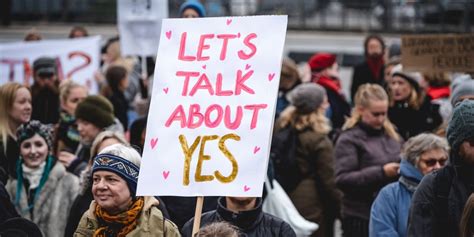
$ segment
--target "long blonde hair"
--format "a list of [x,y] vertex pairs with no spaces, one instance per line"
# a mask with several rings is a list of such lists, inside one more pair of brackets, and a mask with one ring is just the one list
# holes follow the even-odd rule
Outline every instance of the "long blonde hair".
[[330,122],[329,121],[322,112],[318,109],[308,114],[303,114],[299,113],[296,107],[290,104],[281,114],[280,119],[282,128],[289,125],[293,126],[296,130],[301,131],[307,128],[311,128],[314,131],[323,134],[328,134],[331,130]]
[[[358,123],[359,123],[361,119],[360,108],[369,108],[371,101],[388,101],[388,96],[384,89],[380,85],[374,84],[367,84],[369,83],[361,85],[358,89],[354,99],[355,103],[355,107],[352,111],[351,116],[345,123],[342,130],[346,130],[354,127]],[[388,118],[383,122],[383,127],[388,136],[398,141],[401,139],[395,128]]]
[[16,131],[12,131],[10,127],[10,111],[12,110],[15,99],[16,94],[19,89],[24,88],[28,88],[18,83],[14,82],[10,82],[0,86],[0,141],[3,147],[3,152],[6,153],[8,136],[14,136]]

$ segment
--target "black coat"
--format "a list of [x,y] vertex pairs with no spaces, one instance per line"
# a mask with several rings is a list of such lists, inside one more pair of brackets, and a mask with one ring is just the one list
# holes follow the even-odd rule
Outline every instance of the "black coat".
[[[262,198],[257,198],[256,208],[252,210],[235,213],[226,208],[226,201],[225,197],[221,197],[218,202],[217,210],[202,214],[200,228],[212,223],[223,221],[227,222],[239,228],[241,236],[252,237],[275,237],[279,236],[284,237],[296,237],[295,233],[289,224],[278,218],[262,211]],[[182,230],[182,235],[186,237],[191,237],[193,224],[194,219],[190,219],[184,226]]]
[[[467,164],[463,164],[456,152],[451,152],[450,162],[447,166],[424,177],[418,187],[413,196],[410,210],[408,228],[408,236],[412,237],[453,236],[459,236],[459,225],[464,207],[468,198],[474,191],[474,167]],[[439,198],[444,196],[446,198]]]
[[[185,223],[193,217],[195,213],[196,203],[196,197],[189,197],[167,196],[162,196],[160,197],[165,203],[170,216],[170,220],[177,225],[180,230]],[[204,200],[203,209],[203,213],[206,212],[211,211],[216,209],[218,197],[205,197]]]
[[7,146],[6,153],[4,153],[4,150],[3,143],[0,142],[0,181],[4,184],[6,184],[9,177],[16,177],[16,164],[18,159],[20,155],[20,151],[19,146],[15,140],[10,136],[8,136],[7,139]]
[[47,124],[55,124],[59,122],[60,102],[59,93],[46,88],[41,89],[34,85],[33,84],[32,91],[32,111],[31,120],[38,120],[42,123]]
[[112,95],[108,98],[109,100],[112,104],[114,108],[114,114],[116,118],[118,118],[122,125],[126,132],[127,129],[128,131],[128,115],[127,113],[129,109],[128,101],[126,99],[123,93],[119,91],[114,91]]
[[381,85],[383,87],[385,86],[384,73],[385,66],[381,68],[381,72],[379,74],[379,78],[374,78],[374,76],[371,71],[368,65],[367,61],[364,62],[355,66],[354,69],[352,78],[351,93],[351,97],[353,101],[353,99],[357,91],[357,90],[362,84],[369,83]]
[[404,140],[408,140],[408,138],[412,137],[424,132],[430,132],[434,130],[440,126],[443,120],[439,112],[439,105],[431,103],[428,97],[426,97],[422,105],[418,110],[408,107],[407,103],[402,103],[396,102],[393,106],[389,108],[388,117],[392,123],[396,126],[398,132]]
[[346,117],[350,117],[351,108],[349,103],[347,101],[344,96],[339,93],[325,87],[331,112],[330,119],[332,124],[332,128],[335,129],[339,129],[344,125],[346,118]]

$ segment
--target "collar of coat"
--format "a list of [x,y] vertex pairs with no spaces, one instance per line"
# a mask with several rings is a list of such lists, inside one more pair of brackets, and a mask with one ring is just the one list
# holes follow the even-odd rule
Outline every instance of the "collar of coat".
[[220,218],[228,222],[242,230],[247,230],[252,229],[259,225],[263,217],[262,204],[262,199],[257,197],[256,202],[256,206],[254,209],[247,211],[242,211],[238,213],[235,213],[230,210],[226,208],[226,201],[225,197],[221,197],[218,201],[218,206],[216,211]]

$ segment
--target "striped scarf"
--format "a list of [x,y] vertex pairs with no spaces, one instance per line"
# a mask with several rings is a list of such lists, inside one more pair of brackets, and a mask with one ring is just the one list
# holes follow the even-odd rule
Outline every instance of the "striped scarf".
[[99,224],[99,228],[95,232],[93,236],[96,237],[112,237],[110,236],[125,237],[129,233],[136,228],[137,224],[137,220],[139,215],[143,208],[144,204],[144,197],[139,197],[141,198],[137,198],[135,202],[133,202],[128,210],[123,212],[116,215],[110,215],[98,205],[96,206],[95,211],[95,216],[97,217]]

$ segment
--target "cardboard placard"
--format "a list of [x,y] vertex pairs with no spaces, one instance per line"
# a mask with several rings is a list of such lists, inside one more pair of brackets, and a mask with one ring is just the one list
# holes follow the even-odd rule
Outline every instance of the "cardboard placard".
[[436,35],[406,35],[402,36],[402,46],[401,44],[402,62],[405,70],[411,71],[430,72],[474,72],[474,34],[462,34],[458,35],[450,34],[438,34]]

